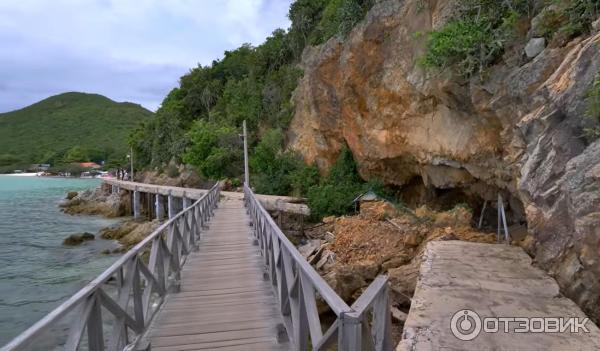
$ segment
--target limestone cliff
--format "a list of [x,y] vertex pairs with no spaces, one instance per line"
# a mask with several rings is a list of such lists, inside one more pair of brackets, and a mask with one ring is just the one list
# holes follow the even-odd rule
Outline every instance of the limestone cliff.
[[291,148],[300,152],[308,163],[315,163],[325,173],[345,143],[351,149],[364,179],[377,179],[405,189],[418,188],[438,194],[454,189],[480,199],[493,201],[498,191],[507,198],[513,222],[527,221],[527,229],[533,240],[530,250],[537,263],[556,277],[564,293],[573,299],[596,320],[600,320],[600,140],[588,146],[581,136],[587,122],[584,116],[586,94],[600,68],[600,33],[596,32],[567,43],[549,45],[533,59],[528,59],[524,51],[529,23],[523,31],[524,40],[509,47],[502,59],[479,76],[467,80],[458,77],[450,71],[436,72],[423,69],[417,62],[423,51],[423,38],[417,34],[439,28],[447,21],[452,10],[452,2],[445,0],[432,1],[412,0],[379,1],[345,40],[334,38],[321,46],[305,49],[302,62],[304,76],[294,94],[295,114],[289,134]]

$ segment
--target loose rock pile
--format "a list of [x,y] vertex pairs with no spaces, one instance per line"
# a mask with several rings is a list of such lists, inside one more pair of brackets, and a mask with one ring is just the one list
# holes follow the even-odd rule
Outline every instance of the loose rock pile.
[[[388,274],[392,291],[392,304],[397,321],[402,321],[409,307],[419,273],[421,257],[427,242],[435,240],[459,240],[475,242],[494,243],[496,239],[495,234],[479,232],[471,227],[472,215],[469,209],[460,207],[444,212],[436,212],[423,207],[419,208],[414,212],[408,209],[398,209],[388,202],[380,201],[362,203],[359,215],[335,218],[331,217],[325,218],[322,224],[304,231],[309,239],[300,246],[299,250],[340,296],[348,303],[352,303],[378,274]],[[325,306],[320,306],[322,312],[326,310]]]

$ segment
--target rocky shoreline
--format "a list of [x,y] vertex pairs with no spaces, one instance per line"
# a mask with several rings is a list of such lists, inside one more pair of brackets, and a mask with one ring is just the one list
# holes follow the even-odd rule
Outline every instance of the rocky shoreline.
[[100,215],[108,218],[125,217],[131,208],[129,196],[124,192],[111,194],[106,192],[100,186],[96,188],[78,192],[69,192],[65,200],[59,205],[64,213],[74,215],[78,214],[91,215]]
[[67,214],[74,215],[93,215],[102,216],[108,218],[123,218],[123,221],[116,225],[104,228],[95,235],[91,233],[85,233],[73,234],[64,239],[63,245],[68,246],[77,246],[98,238],[115,241],[121,246],[116,249],[103,249],[102,254],[116,254],[126,252],[155,230],[162,223],[159,220],[147,221],[143,219],[134,220],[128,216],[131,211],[131,200],[127,193],[128,192],[110,193],[100,186],[96,188],[78,192],[69,192],[64,201],[60,203],[61,211]]

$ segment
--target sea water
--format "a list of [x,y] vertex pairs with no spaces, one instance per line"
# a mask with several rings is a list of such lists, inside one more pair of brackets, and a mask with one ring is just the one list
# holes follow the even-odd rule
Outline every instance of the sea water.
[[48,313],[113,263],[118,256],[101,254],[102,248],[113,247],[115,243],[97,238],[78,247],[69,247],[62,245],[64,238],[72,234],[87,232],[95,234],[102,228],[116,224],[118,220],[110,219],[94,216],[73,216],[61,213],[58,205],[68,191],[76,191],[97,187],[101,182],[96,179],[84,179],[6,176],[0,175],[0,347]]

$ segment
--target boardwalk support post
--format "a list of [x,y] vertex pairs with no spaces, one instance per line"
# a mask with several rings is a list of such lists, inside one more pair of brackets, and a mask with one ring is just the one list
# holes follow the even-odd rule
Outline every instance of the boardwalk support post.
[[186,195],[184,191],[183,198],[183,210],[187,209],[190,205],[190,201],[188,197]]
[[171,219],[174,215],[174,204],[173,197],[171,193],[171,191],[169,191],[168,196],[168,205],[167,203],[168,211],[168,218]]
[[155,201],[155,209],[156,217],[158,220],[162,220],[164,215],[163,198],[160,194],[156,194]]
[[136,189],[133,194],[133,205],[134,215],[134,219],[138,219],[140,216],[140,194],[139,192],[136,187]]

